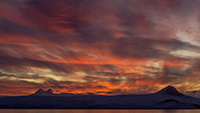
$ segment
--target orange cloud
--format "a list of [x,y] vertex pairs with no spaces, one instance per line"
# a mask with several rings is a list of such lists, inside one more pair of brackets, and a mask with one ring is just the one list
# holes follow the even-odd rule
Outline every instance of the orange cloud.
[[199,2],[195,1],[165,0],[161,2],[160,0],[146,1],[112,0],[108,1],[104,0],[100,1],[90,1],[86,0],[82,1],[61,0],[53,1],[55,0],[42,1],[38,0],[18,1],[13,1],[1,0],[0,5],[0,80],[2,82],[0,89],[3,90],[0,95],[23,95],[30,94],[40,88],[46,89],[51,88],[57,93],[84,93],[107,94],[144,93],[151,93],[156,91],[167,85],[173,85],[179,88],[183,92],[193,88],[196,90],[200,89],[197,84],[199,72],[199,59],[197,54],[193,54],[188,56],[176,52],[179,51],[192,51],[193,53],[199,53],[199,41],[197,37],[199,29],[198,24],[199,12]]

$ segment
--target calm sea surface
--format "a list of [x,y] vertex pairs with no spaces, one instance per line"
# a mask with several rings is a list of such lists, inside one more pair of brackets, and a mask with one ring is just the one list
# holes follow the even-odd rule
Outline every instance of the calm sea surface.
[[199,113],[200,111],[200,110],[60,110],[52,109],[54,110],[48,109],[41,109],[43,110],[39,109],[30,109],[26,110],[22,109],[0,109],[0,113]]

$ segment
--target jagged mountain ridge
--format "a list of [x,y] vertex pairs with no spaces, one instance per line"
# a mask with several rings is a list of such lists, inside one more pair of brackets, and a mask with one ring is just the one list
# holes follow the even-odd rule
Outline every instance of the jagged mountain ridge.
[[44,89],[40,89],[38,90],[33,94],[32,95],[45,96],[49,96],[54,94],[52,91],[52,89],[48,89],[47,91],[42,90]]

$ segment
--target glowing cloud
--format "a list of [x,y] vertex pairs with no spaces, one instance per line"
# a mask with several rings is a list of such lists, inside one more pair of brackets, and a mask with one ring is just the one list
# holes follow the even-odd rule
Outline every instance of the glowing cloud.
[[84,93],[107,94],[142,93],[147,93],[154,92],[168,85],[174,85],[182,92],[194,90],[200,90],[200,86],[198,84],[199,78],[197,77],[200,73],[199,66],[200,68],[199,59],[200,41],[199,36],[200,32],[199,21],[200,0],[150,0],[106,0],[96,1],[86,0],[82,1],[76,0],[50,0],[46,1],[42,0],[0,0],[0,74],[1,90],[0,95],[24,95],[31,94],[39,88],[47,89],[52,88],[54,92],[59,93],[63,92],[68,93]]

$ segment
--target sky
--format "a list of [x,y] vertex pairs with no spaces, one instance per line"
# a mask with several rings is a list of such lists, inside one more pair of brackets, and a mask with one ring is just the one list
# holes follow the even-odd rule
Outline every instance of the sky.
[[134,94],[144,94],[156,92],[169,85],[173,86],[183,93],[189,91],[196,91],[200,90],[200,86],[199,82],[200,78],[200,12],[200,0],[0,0],[0,95],[7,96],[30,95],[40,88],[45,90],[52,89],[54,93],[65,93],[84,94],[93,93],[99,95]]

